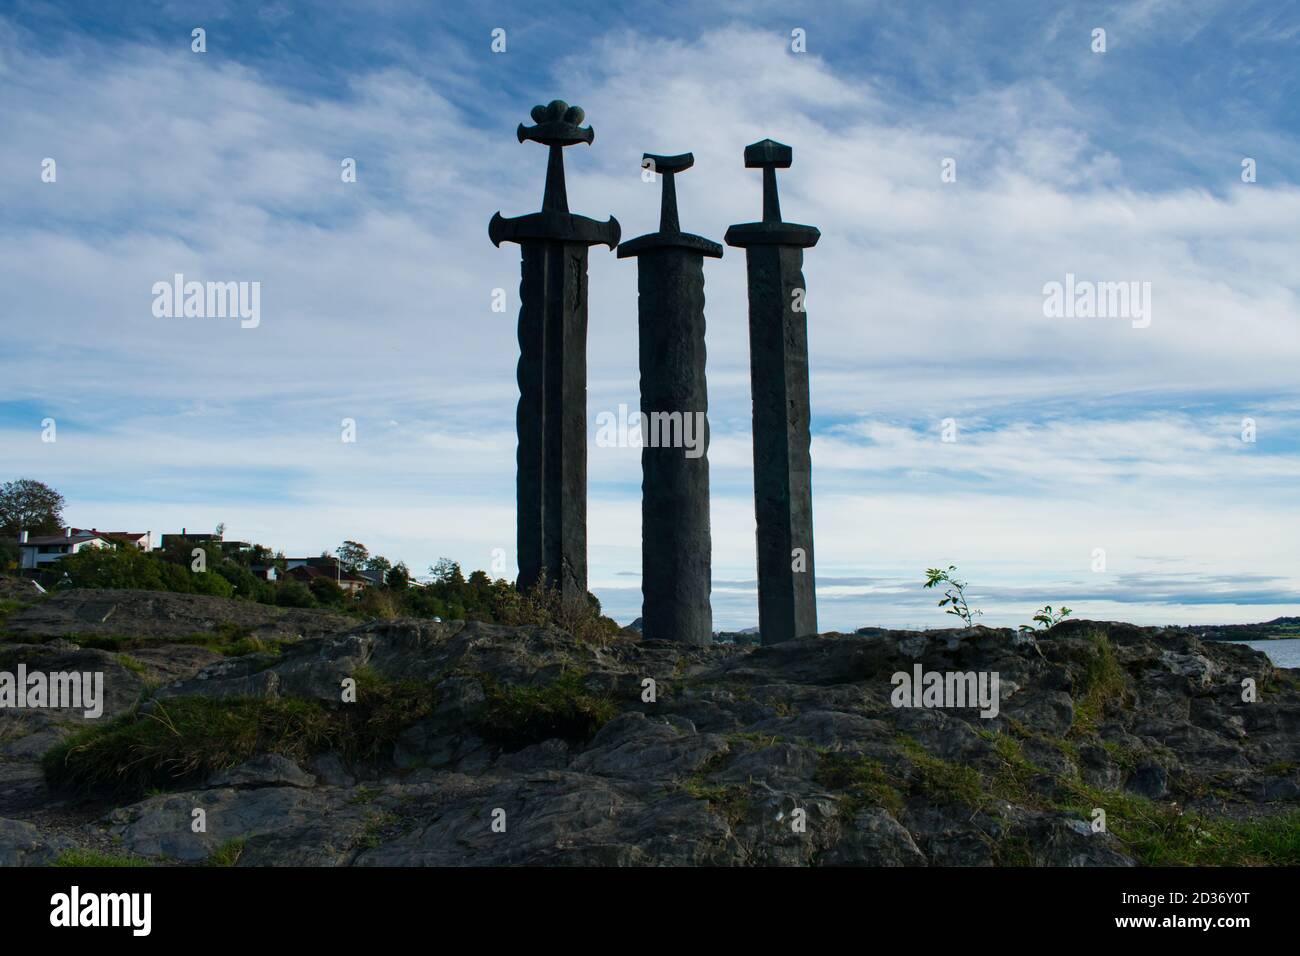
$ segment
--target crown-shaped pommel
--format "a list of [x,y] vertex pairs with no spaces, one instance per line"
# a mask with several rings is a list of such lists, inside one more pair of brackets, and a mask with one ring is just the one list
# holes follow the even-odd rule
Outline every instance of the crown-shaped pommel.
[[585,117],[584,111],[578,106],[571,106],[565,102],[557,99],[544,106],[540,105],[534,107],[530,115],[536,125],[530,127],[520,124],[517,130],[517,137],[521,143],[528,139],[547,145],[569,146],[578,143],[591,144],[594,140],[594,130],[589,126],[584,129],[581,125]]

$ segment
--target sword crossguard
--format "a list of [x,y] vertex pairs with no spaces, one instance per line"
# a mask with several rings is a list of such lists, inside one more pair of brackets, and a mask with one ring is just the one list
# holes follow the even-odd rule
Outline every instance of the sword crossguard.
[[694,163],[693,153],[687,153],[673,155],[643,153],[642,167],[662,174],[661,214],[659,230],[620,244],[617,250],[617,257],[622,258],[637,256],[646,251],[664,248],[686,249],[706,257],[719,258],[723,255],[722,247],[717,243],[699,236],[681,232],[675,186],[675,174],[690,169]]
[[761,168],[763,172],[763,214],[761,222],[732,225],[723,240],[733,246],[745,247],[755,245],[786,245],[807,248],[815,245],[821,234],[815,227],[782,222],[775,170],[792,166],[793,151],[791,147],[767,138],[744,148],[744,164],[746,168]]

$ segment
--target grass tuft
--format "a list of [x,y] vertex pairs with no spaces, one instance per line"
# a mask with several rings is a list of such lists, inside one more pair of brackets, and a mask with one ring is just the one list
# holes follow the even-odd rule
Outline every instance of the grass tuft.
[[118,867],[146,867],[154,864],[142,858],[125,855],[103,853],[98,851],[83,849],[70,849],[62,852],[50,865],[56,867],[89,868]]
[[150,709],[137,709],[104,725],[84,729],[47,752],[42,763],[50,787],[84,793],[108,792],[118,796],[137,797],[153,789],[170,789],[197,781],[263,753],[274,753],[299,761],[325,750],[336,750],[347,760],[384,757],[402,730],[432,712],[435,697],[431,686],[415,682],[386,682],[367,672],[359,672],[357,702],[330,709],[320,702],[295,699],[177,697],[155,702]]
[[549,684],[537,687],[504,685],[485,675],[477,675],[485,690],[487,705],[476,729],[486,738],[513,749],[552,738],[561,738],[573,743],[586,742],[607,722],[619,713],[619,706],[612,697],[587,691],[581,671],[567,671]]

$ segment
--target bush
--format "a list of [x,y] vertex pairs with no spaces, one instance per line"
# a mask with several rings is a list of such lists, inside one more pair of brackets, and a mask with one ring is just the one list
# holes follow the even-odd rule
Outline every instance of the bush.
[[215,571],[209,571],[199,574],[191,574],[193,593],[226,598],[232,597],[234,592],[230,582],[220,574]]
[[74,587],[173,590],[177,588],[165,586],[161,563],[144,552],[132,547],[116,548],[104,548],[86,547],[74,554],[66,555],[56,563],[56,570],[67,573]]
[[307,587],[298,581],[290,579],[280,584],[276,593],[276,604],[281,607],[300,608],[311,608],[317,606],[317,602]]
[[332,607],[344,607],[348,600],[348,596],[336,582],[327,578],[316,577],[310,581],[309,588],[311,594],[320,605]]

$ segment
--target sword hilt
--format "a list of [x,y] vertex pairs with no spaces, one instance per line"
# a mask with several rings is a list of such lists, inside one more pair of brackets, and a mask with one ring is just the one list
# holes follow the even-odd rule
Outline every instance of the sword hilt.
[[763,214],[761,222],[737,224],[730,227],[723,240],[730,245],[744,247],[760,245],[782,245],[806,248],[816,245],[821,233],[814,227],[782,221],[775,170],[790,167],[792,163],[792,147],[766,139],[746,147],[744,151],[744,164],[746,168],[761,168],[763,172]]
[[516,130],[519,143],[530,140],[549,146],[548,168],[543,201],[543,211],[568,213],[567,196],[562,151],[563,147],[580,143],[590,144],[595,140],[593,127],[580,127],[586,113],[581,108],[557,99],[544,106],[534,106],[530,114],[536,125],[528,127],[521,123]]
[[775,170],[779,168],[789,168],[792,164],[792,147],[767,139],[744,148],[744,163],[747,168],[763,168],[763,222],[781,222],[781,217]]
[[661,201],[661,216],[659,232],[667,234],[680,232],[680,227],[675,187],[675,174],[691,168],[694,162],[693,154],[689,152],[672,156],[644,153],[642,165],[663,174],[663,183]]
[[519,242],[528,239],[550,239],[588,244],[606,244],[612,249],[618,244],[621,232],[618,222],[612,217],[603,223],[569,213],[562,148],[578,143],[592,144],[595,131],[590,127],[581,127],[585,114],[581,108],[557,99],[548,104],[535,106],[530,114],[535,126],[518,125],[517,134],[518,142],[533,141],[549,147],[548,166],[541,212],[507,219],[496,212],[489,225],[489,236],[494,245],[507,241]]

